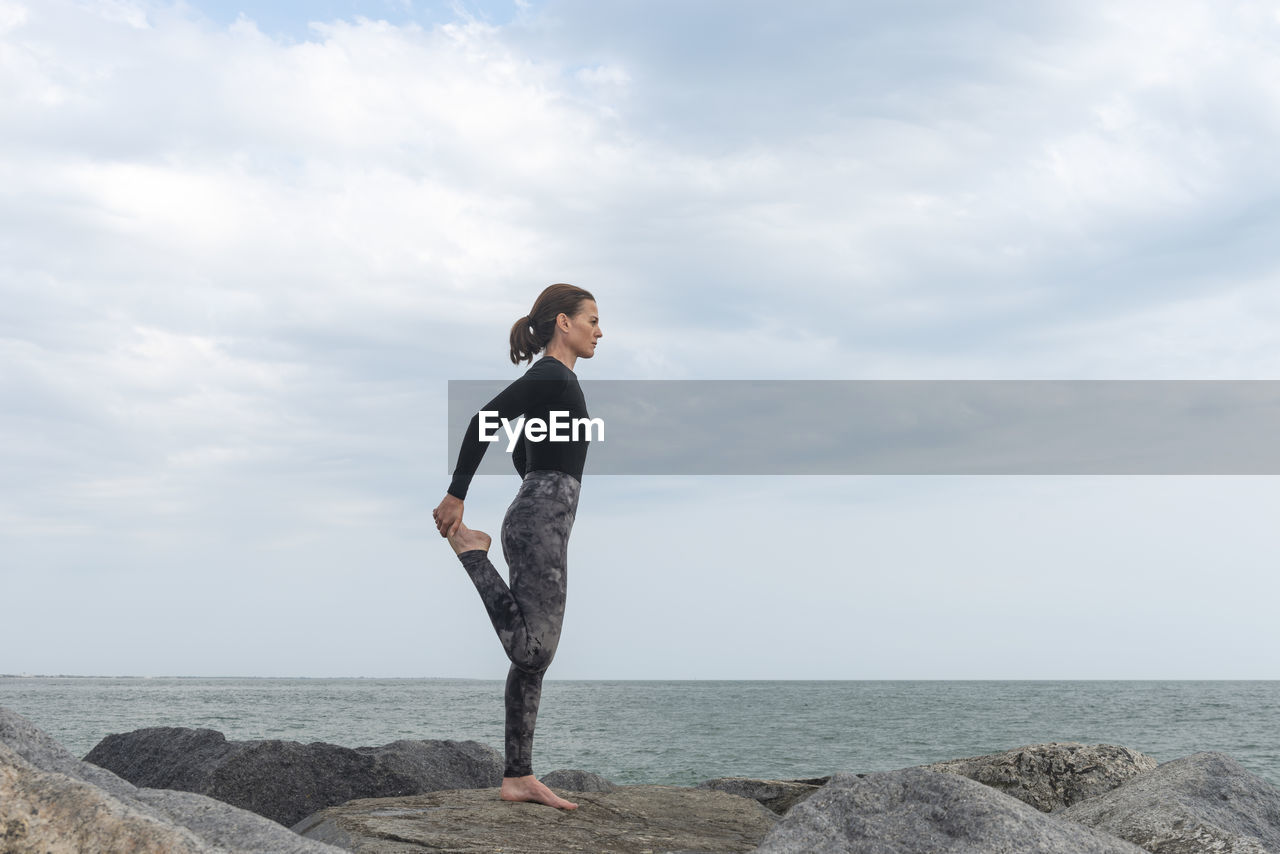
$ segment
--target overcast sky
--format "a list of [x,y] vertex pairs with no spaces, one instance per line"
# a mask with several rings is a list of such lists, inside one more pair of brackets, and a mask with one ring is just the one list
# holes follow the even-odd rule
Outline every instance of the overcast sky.
[[[504,677],[507,664],[474,589],[429,517],[447,487],[447,381],[515,379],[506,333],[547,283],[572,282],[596,294],[604,335],[594,359],[578,361],[580,379],[1280,379],[1280,13],[1273,2],[589,2],[359,0],[283,3],[0,0],[0,673]],[[552,678],[1280,678],[1275,476],[592,476],[590,455],[570,550],[568,615]],[[509,474],[477,477],[466,500],[466,522],[495,534],[518,481]]]

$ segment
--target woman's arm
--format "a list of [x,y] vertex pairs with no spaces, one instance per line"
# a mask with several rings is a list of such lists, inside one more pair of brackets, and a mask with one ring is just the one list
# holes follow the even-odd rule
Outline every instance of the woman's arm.
[[[463,437],[448,494],[460,500],[465,500],[469,485],[490,443],[480,441],[480,415],[478,411],[472,418]],[[515,420],[528,411],[536,390],[535,368],[531,368],[485,405],[480,411],[497,412],[500,419]]]
[[[443,538],[455,533],[462,521],[464,509],[464,500],[475,472],[482,460],[489,443],[480,441],[479,430],[479,411],[472,418],[463,437],[452,479],[446,495],[432,513],[438,530]],[[483,407],[481,411],[497,411],[500,418],[513,419],[523,413],[527,405],[528,391],[524,382],[527,372]]]
[[[471,481],[490,443],[480,441],[479,433],[479,411],[471,420],[462,441],[448,493],[432,513],[441,536],[448,536],[455,532],[462,520],[464,501]],[[555,399],[567,381],[555,371],[557,365],[542,361],[533,366],[483,407],[481,411],[497,412],[500,419],[505,419],[511,422],[535,408],[540,400]],[[520,470],[523,466],[524,448],[522,439],[518,446],[520,459],[514,460]]]

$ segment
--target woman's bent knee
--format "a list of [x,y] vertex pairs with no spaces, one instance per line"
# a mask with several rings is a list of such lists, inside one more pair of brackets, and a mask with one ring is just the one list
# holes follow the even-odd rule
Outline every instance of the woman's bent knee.
[[550,666],[555,654],[555,647],[542,647],[518,651],[510,657],[513,664],[522,671],[535,674],[544,672]]

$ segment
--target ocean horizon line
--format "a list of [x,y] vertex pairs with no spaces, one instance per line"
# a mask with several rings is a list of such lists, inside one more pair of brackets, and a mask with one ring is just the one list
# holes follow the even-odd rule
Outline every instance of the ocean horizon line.
[[[1252,683],[1280,682],[1280,678],[1200,677],[1040,677],[1036,678],[972,677],[961,678],[943,677],[845,678],[836,677],[826,678],[797,677],[729,678],[686,677],[672,678],[648,677],[612,678],[548,678],[545,682],[588,683],[669,683],[673,682],[704,683],[909,683],[927,682],[948,683],[1042,683],[1163,682],[1195,683],[1199,682]],[[138,674],[88,674],[0,673],[0,679],[103,679],[256,680],[296,680],[429,681],[503,682],[505,677],[436,676],[292,675],[247,675],[225,674],[218,675]]]

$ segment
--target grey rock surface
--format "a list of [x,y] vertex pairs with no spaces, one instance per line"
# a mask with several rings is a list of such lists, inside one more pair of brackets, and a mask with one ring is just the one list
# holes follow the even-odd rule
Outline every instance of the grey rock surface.
[[83,762],[71,754],[59,743],[24,717],[5,707],[0,707],[0,742],[7,745],[35,767],[42,770],[66,774],[97,786],[113,794],[130,798],[137,788],[111,772]]
[[187,829],[166,823],[93,785],[62,773],[41,770],[28,762],[5,744],[0,744],[0,851],[39,854],[128,851],[161,854],[211,854],[221,850],[198,838]]
[[608,793],[561,792],[579,804],[576,810],[563,811],[540,805],[500,801],[497,789],[445,791],[407,797],[363,800],[329,808],[295,825],[294,830],[309,838],[331,842],[364,854],[403,854],[434,851],[517,854],[564,854],[583,851],[592,854],[655,854],[659,852],[692,851],[713,854],[751,851],[778,818],[754,801],[720,792],[682,787],[654,786],[622,786]]
[[1059,817],[1095,827],[1130,841],[1155,854],[1194,854],[1226,852],[1233,854],[1280,853],[1280,790],[1240,766],[1236,761],[1221,753],[1199,753],[1160,765],[1156,769],[1131,780],[1112,791],[1059,812]]
[[783,815],[792,807],[820,789],[831,778],[822,778],[811,781],[787,780],[773,780],[737,777],[727,777],[708,780],[698,784],[698,788],[710,789],[753,799],[777,814]]
[[540,778],[541,782],[550,787],[575,792],[608,792],[615,791],[618,787],[610,781],[601,776],[588,771],[573,769],[562,769],[551,772]]
[[756,849],[759,854],[940,854],[947,852],[1025,854],[1141,854],[1142,849],[1114,836],[1043,813],[1014,798],[959,775],[911,768],[865,775],[837,774],[819,791],[790,810]]
[[137,785],[196,792],[262,815],[287,826],[322,808],[360,798],[396,796],[448,789],[496,786],[501,782],[503,763],[500,753],[475,741],[399,741],[380,747],[349,748],[318,742],[307,744],[277,740],[229,741],[216,730],[160,727],[107,736],[84,759],[109,770]]
[[139,788],[103,769],[78,760],[25,718],[0,707],[0,839],[3,852],[169,851],[180,852],[271,852],[275,854],[336,854],[337,849],[303,838],[265,818],[209,798],[188,793]]
[[273,854],[337,854],[337,850],[332,846],[304,838],[272,820],[212,798],[194,793],[164,789],[139,788],[137,802],[150,808],[156,813],[194,832],[196,836],[217,846],[219,851],[236,852],[269,852]]
[[1052,812],[1111,790],[1137,775],[1157,768],[1156,759],[1125,747],[1108,745],[1086,745],[1069,741],[1025,746],[1001,753],[953,760],[924,766],[928,770],[957,774],[989,786],[1018,799],[1043,812]]

